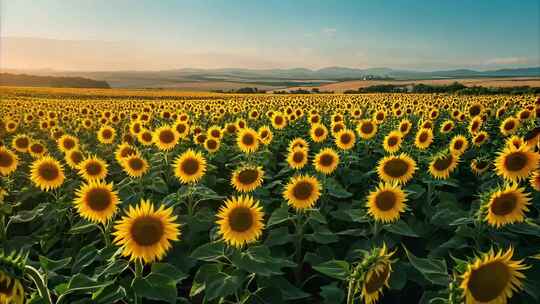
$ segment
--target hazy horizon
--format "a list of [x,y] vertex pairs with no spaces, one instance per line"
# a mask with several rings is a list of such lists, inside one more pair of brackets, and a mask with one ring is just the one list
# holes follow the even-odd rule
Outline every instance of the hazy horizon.
[[299,1],[258,1],[248,2],[226,1],[137,1],[66,1],[54,0],[32,1],[25,0],[13,1],[1,0],[0,69],[39,70],[106,71],[153,71],[192,68],[212,69],[219,68],[276,69],[304,68],[317,69],[334,66],[353,68],[387,68],[423,71],[461,69],[486,70],[540,66],[540,3],[536,1],[464,1],[444,2],[422,1],[380,1],[364,3],[353,1],[329,2]]

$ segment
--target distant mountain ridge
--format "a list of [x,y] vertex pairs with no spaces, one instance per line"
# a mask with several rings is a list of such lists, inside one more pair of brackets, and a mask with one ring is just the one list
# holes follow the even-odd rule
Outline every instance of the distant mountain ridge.
[[0,86],[17,86],[40,87],[59,87],[82,88],[110,88],[109,84],[105,81],[98,81],[81,77],[66,77],[44,76],[40,76],[21,74],[0,73]]
[[[194,82],[192,83],[214,81],[259,84],[280,87],[293,86],[295,82],[301,82],[305,84],[311,83],[315,84],[320,83],[337,82],[345,80],[359,80],[369,77],[391,78],[397,80],[417,80],[440,79],[490,77],[540,77],[540,66],[538,67],[518,68],[481,71],[466,69],[443,70],[437,71],[421,71],[394,69],[384,67],[363,69],[342,67],[328,67],[314,70],[305,68],[275,69],[255,69],[233,68],[206,69],[186,68],[156,71],[64,71],[46,70],[24,71],[24,73],[45,76],[84,77],[108,82],[113,87],[171,87],[178,83]],[[9,70],[5,72],[14,72]]]

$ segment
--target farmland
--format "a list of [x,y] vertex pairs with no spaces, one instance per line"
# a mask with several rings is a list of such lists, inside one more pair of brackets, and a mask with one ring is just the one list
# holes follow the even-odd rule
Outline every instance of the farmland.
[[[441,94],[314,94],[310,95],[228,94],[156,90],[35,88],[1,87],[0,91],[0,303],[403,303],[536,303],[540,302],[540,97],[529,95],[464,96]],[[495,79],[465,80],[465,85],[513,85],[512,80]],[[322,85],[321,90],[341,91],[362,85],[356,81]],[[520,80],[538,85],[538,78]],[[435,85],[448,80],[431,80]]]

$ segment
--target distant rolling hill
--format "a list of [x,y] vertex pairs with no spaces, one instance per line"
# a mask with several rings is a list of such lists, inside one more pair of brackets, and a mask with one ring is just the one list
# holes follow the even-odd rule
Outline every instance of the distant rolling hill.
[[110,88],[109,84],[105,81],[101,80],[96,80],[80,77],[39,76],[23,74],[0,73],[0,86],[18,86],[41,87],[61,87],[84,88]]

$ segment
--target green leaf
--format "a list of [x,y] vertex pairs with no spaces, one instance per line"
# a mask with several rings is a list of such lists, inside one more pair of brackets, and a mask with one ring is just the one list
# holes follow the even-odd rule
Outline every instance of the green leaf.
[[18,212],[14,215],[9,218],[9,223],[24,223],[33,221],[36,217],[40,216],[43,214],[43,210],[46,208],[46,204],[40,204],[32,210],[22,210]]
[[353,194],[347,191],[342,185],[338,183],[338,181],[333,178],[327,178],[325,186],[329,195],[334,197],[337,198],[342,199],[349,198],[353,196]]
[[92,300],[96,303],[103,304],[114,303],[118,302],[126,297],[126,292],[124,287],[112,284],[97,291],[92,294]]
[[231,259],[235,266],[247,272],[254,273],[264,276],[268,276],[282,274],[281,269],[285,267],[294,267],[295,264],[286,259],[276,258],[272,257],[269,250],[266,246],[254,246],[242,252],[237,250],[232,254]]
[[77,274],[70,278],[69,284],[64,284],[58,285],[55,289],[60,295],[56,303],[62,303],[63,299],[70,293],[78,292],[83,291],[87,292],[90,291],[105,287],[114,283],[114,281],[104,281],[104,282],[92,279],[87,276],[83,274]]
[[333,283],[323,286],[319,289],[321,289],[320,295],[324,300],[324,304],[329,304],[342,303],[345,297],[345,293],[344,293],[343,289],[338,287],[336,282],[333,282]]
[[341,280],[347,280],[350,274],[350,266],[346,261],[342,260],[332,260],[320,264],[316,266],[313,266],[314,269],[330,277],[335,278]]
[[244,276],[238,272],[236,274],[230,275],[220,272],[219,273],[213,274],[206,283],[206,288],[205,297],[209,302],[217,298],[224,297],[228,296],[235,293],[241,286],[244,280],[245,276]]
[[426,279],[432,283],[437,285],[448,286],[449,282],[449,277],[445,260],[441,260],[425,258],[419,258],[415,256],[404,247],[408,258],[412,266],[420,272]]
[[67,257],[63,259],[57,260],[53,260],[41,255],[40,254],[39,259],[39,260],[41,267],[45,270],[49,272],[54,272],[65,267],[70,263],[72,259],[71,257]]
[[313,220],[321,224],[327,224],[327,221],[324,215],[318,210],[313,210],[309,212],[308,215],[309,220]]
[[475,220],[469,217],[462,217],[455,220],[448,225],[452,226],[456,226],[465,225],[475,222],[473,221]]
[[189,296],[193,297],[203,291],[206,287],[206,283],[209,279],[211,277],[216,274],[220,272],[222,268],[222,264],[205,264],[200,267],[194,277]]
[[289,230],[288,227],[279,227],[279,228],[271,230],[270,231],[264,243],[265,245],[270,247],[273,246],[283,245],[287,243],[292,242],[294,237],[293,235],[289,234]]
[[68,232],[70,234],[76,235],[77,234],[85,234],[93,231],[97,229],[99,227],[95,224],[84,221],[80,221],[71,228]]
[[157,274],[166,276],[170,278],[176,282],[177,283],[184,279],[188,277],[189,276],[178,269],[173,265],[168,263],[153,263],[151,269],[151,274]]
[[81,270],[92,263],[99,255],[98,256],[98,251],[93,244],[89,244],[81,249],[74,262],[72,266],[72,273],[77,273],[81,271]]
[[267,223],[267,227],[270,227],[284,222],[289,220],[290,218],[290,214],[287,205],[284,206],[286,207],[283,206],[273,211]]
[[296,300],[306,298],[310,296],[310,294],[305,292],[293,285],[282,276],[272,276],[274,277],[265,278],[263,284],[267,286],[273,286],[279,289],[284,300]]
[[419,237],[419,235],[405,222],[401,220],[397,222],[392,224],[386,225],[383,227],[385,230],[395,234],[411,237]]
[[426,191],[426,189],[422,186],[418,184],[412,184],[406,188],[406,190],[410,193],[406,196],[411,199],[414,200],[419,199]]
[[173,279],[165,275],[153,273],[150,273],[149,275],[143,278],[134,278],[132,285],[133,290],[137,295],[148,299],[168,302],[169,303],[175,303],[177,295],[176,281]]
[[152,183],[149,188],[154,191],[163,194],[167,194],[169,193],[167,184],[162,178],[158,177],[153,179]]
[[192,252],[191,257],[199,260],[208,261],[215,261],[224,255],[224,251],[225,247],[224,243],[220,241],[215,241],[217,242],[212,242],[204,244],[196,249]]
[[112,261],[104,267],[98,268],[96,270],[96,275],[94,275],[98,277],[105,276],[115,276],[121,273],[126,269],[128,268],[129,264],[126,260],[121,259],[117,259],[117,260]]

